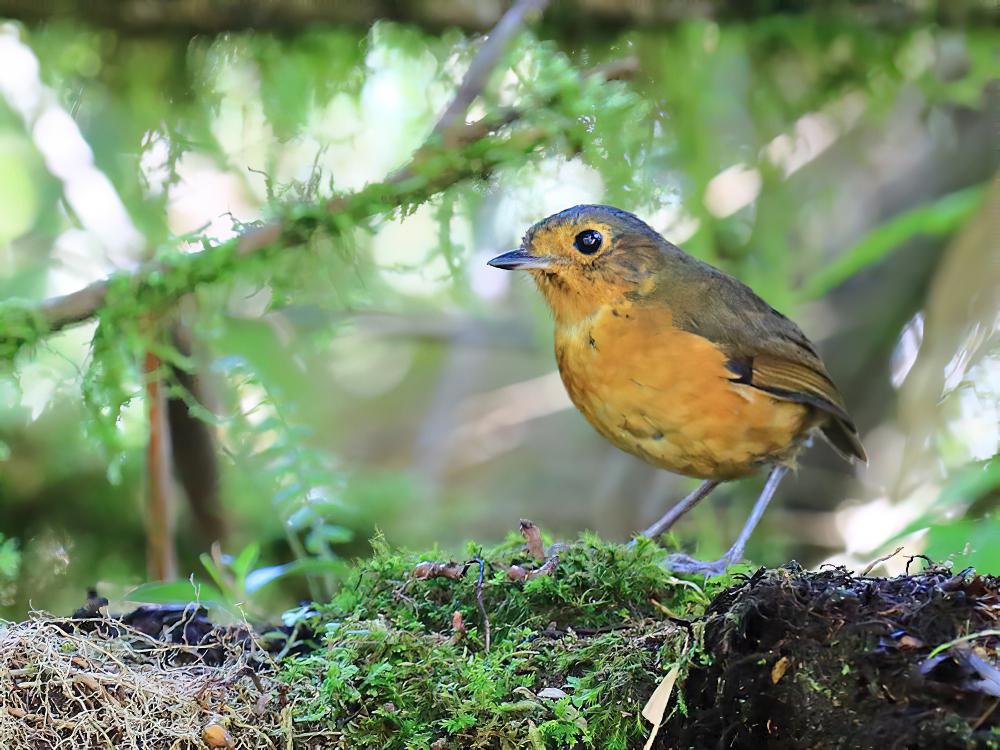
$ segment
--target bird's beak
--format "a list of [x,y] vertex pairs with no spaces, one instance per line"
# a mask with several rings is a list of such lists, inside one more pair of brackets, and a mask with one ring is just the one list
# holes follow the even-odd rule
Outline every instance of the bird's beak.
[[549,268],[552,263],[552,258],[544,256],[536,256],[529,253],[523,248],[518,249],[502,254],[488,261],[487,265],[506,270],[544,269]]

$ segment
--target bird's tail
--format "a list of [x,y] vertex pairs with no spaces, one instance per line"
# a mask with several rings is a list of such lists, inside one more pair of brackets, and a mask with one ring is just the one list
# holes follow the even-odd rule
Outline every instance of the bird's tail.
[[848,460],[856,459],[867,464],[868,458],[859,437],[857,429],[852,422],[832,415],[829,420],[822,426],[821,431],[828,443],[841,455]]

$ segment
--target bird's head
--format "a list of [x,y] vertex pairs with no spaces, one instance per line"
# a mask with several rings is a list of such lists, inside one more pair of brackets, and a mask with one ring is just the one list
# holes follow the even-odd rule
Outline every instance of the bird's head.
[[534,278],[559,321],[568,322],[590,315],[601,305],[612,302],[628,292],[642,294],[651,291],[658,274],[669,261],[670,250],[677,251],[648,225],[632,214],[614,207],[599,205],[579,205],[557,213],[537,223],[526,234],[519,248],[490,260],[489,265],[506,270],[527,270]]

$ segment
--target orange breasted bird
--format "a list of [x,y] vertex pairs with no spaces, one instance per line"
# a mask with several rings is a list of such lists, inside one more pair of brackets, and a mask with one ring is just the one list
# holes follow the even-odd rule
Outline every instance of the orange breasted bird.
[[745,544],[782,479],[813,434],[820,433],[845,459],[867,461],[857,430],[816,349],[799,327],[735,278],[684,253],[631,213],[608,206],[581,204],[540,221],[528,231],[518,249],[493,258],[488,264],[505,270],[524,269],[532,275],[555,316],[555,360],[571,401],[600,434],[619,448],[658,467],[705,481],[643,533],[651,537],[661,534],[720,483],[770,468],[768,480],[736,542],[719,561],[704,562],[682,555],[671,556],[670,567],[683,572],[719,573],[742,558]]

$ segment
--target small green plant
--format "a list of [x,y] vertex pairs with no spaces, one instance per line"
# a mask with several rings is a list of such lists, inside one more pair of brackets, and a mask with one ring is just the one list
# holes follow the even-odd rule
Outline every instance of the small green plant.
[[[376,538],[373,558],[357,563],[330,604],[317,606],[307,618],[309,628],[322,636],[325,646],[308,656],[284,660],[280,679],[288,684],[295,724],[323,736],[332,748],[408,750],[416,747],[593,748],[624,750],[645,739],[650,725],[639,714],[648,696],[676,663],[684,670],[699,655],[698,625],[689,631],[676,623],[696,619],[716,591],[733,581],[728,575],[704,586],[675,578],[661,564],[664,551],[643,538],[632,547],[604,542],[586,534],[577,542],[558,548],[554,573],[520,581],[507,574],[512,566],[538,566],[522,549],[522,538],[514,536],[492,550],[469,544],[465,556],[475,560],[461,577],[421,578],[414,571],[448,557],[436,549],[423,554],[394,550]],[[492,639],[487,650],[485,633],[488,618]],[[478,575],[480,559],[485,566],[481,584]],[[679,694],[672,710],[683,710]]]
[[338,559],[306,557],[283,564],[257,566],[260,555],[260,546],[253,542],[234,556],[224,554],[218,546],[214,546],[211,554],[202,554],[200,558],[209,580],[205,581],[192,576],[187,580],[145,583],[131,590],[125,598],[130,601],[154,604],[198,602],[222,610],[239,619],[249,616],[260,617],[266,614],[255,602],[256,597],[265,587],[290,576],[301,575],[328,575],[336,577],[343,573],[344,563]]
[[21,564],[21,554],[17,539],[7,538],[0,532],[0,604],[8,604],[12,601]]

